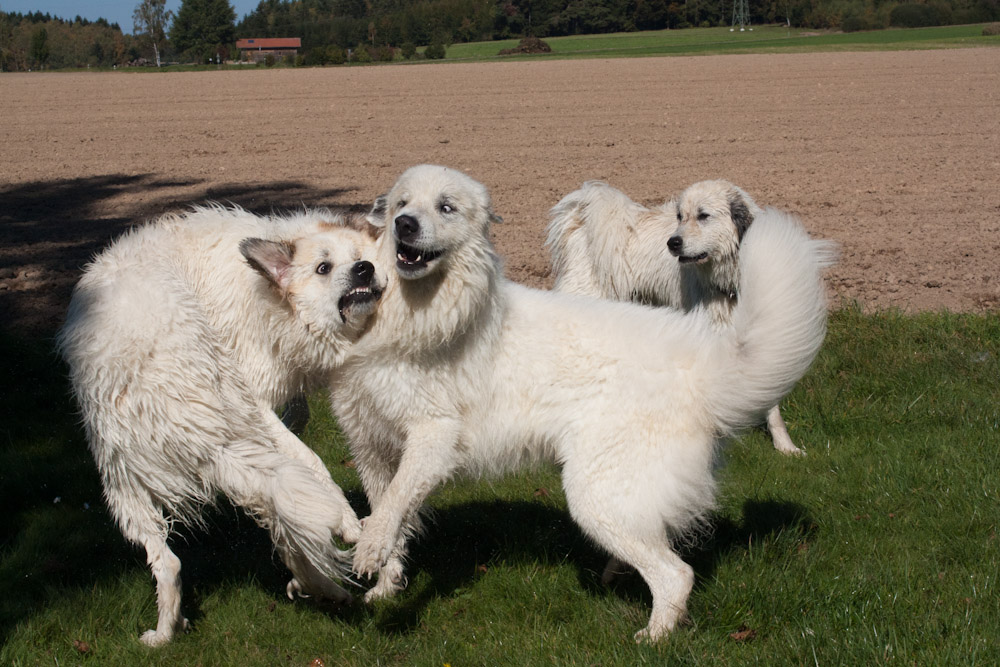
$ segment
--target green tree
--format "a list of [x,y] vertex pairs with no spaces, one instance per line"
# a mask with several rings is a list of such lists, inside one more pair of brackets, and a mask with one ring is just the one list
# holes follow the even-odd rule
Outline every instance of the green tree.
[[165,0],[142,0],[135,8],[133,13],[134,35],[142,40],[151,42],[157,67],[160,67],[160,48],[166,40],[166,27],[173,17],[173,12],[165,9]]
[[44,27],[40,27],[32,33],[29,53],[31,58],[39,67],[43,67],[49,59],[50,51],[48,44],[48,33]]
[[170,39],[173,45],[178,51],[202,61],[207,60],[217,53],[221,47],[227,47],[235,41],[235,11],[227,0],[183,0],[170,30]]

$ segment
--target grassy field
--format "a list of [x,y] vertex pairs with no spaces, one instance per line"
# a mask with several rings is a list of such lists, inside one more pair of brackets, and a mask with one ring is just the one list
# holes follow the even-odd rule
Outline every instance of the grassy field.
[[447,60],[536,59],[540,58],[623,57],[752,53],[921,49],[962,47],[988,45],[1000,46],[1000,36],[982,36],[982,25],[951,26],[913,29],[899,29],[849,33],[809,31],[781,26],[755,26],[752,31],[730,32],[729,28],[705,28],[561,37],[545,39],[553,53],[527,56],[498,56],[499,50],[516,47],[518,40],[455,44],[447,49]]
[[[6,392],[2,406],[5,435],[0,447],[0,664],[308,665],[318,657],[328,665],[552,665],[732,664],[999,664],[1000,553],[1000,320],[996,316],[864,314],[848,306],[833,313],[828,339],[815,366],[783,405],[793,438],[809,452],[803,460],[779,456],[762,432],[750,432],[729,448],[712,534],[684,551],[698,576],[690,602],[691,623],[659,646],[636,646],[631,634],[647,622],[649,591],[634,573],[605,588],[598,581],[606,557],[585,540],[568,517],[556,470],[545,468],[498,480],[452,483],[433,496],[435,520],[412,554],[409,588],[396,600],[338,610],[306,601],[288,602],[283,594],[287,573],[273,555],[266,534],[224,502],[209,512],[210,532],[186,531],[174,543],[184,565],[184,610],[194,630],[158,651],[140,646],[136,636],[155,622],[154,587],[141,553],[124,542],[102,505],[98,480],[65,390],[64,370],[46,345],[4,337],[0,342],[0,369],[20,389]],[[356,475],[321,394],[311,398],[314,417],[303,438],[319,451],[361,514],[367,512]]]
[[[980,46],[1000,46],[1000,36],[983,36],[983,24],[856,32],[810,31],[778,25],[757,26],[746,32],[730,32],[729,28],[720,27],[556,37],[545,39],[553,51],[549,54],[499,56],[499,50],[517,47],[518,39],[485,42],[459,43],[448,46],[445,62],[475,62],[484,61],[703,55],[730,54],[961,48]],[[161,72],[256,69],[255,65],[173,65],[160,68],[124,68],[124,72]],[[443,62],[419,60],[406,62],[410,64]],[[371,63],[383,66],[388,63]]]

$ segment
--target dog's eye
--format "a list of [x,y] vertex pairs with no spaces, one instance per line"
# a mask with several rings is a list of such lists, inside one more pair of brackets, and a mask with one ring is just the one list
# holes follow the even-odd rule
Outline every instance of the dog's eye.
[[328,274],[331,269],[331,265],[327,262],[322,262],[317,265],[316,269],[316,273],[322,275]]
[[678,210],[677,216],[677,220],[680,222],[682,222],[683,218],[682,213],[679,211]]
[[442,204],[440,207],[440,211],[443,213],[449,214],[450,213],[454,210],[452,206],[448,204]]
[[407,202],[406,200],[399,200],[397,203],[397,208],[400,209],[406,206]]
[[709,214],[705,212],[700,212],[698,216],[698,220],[701,221],[707,220],[709,218]]

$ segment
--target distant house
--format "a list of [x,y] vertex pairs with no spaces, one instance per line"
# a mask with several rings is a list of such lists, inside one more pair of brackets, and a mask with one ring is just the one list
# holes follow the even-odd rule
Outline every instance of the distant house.
[[269,55],[279,58],[289,55],[294,57],[301,47],[301,38],[250,38],[237,40],[236,45],[241,53],[241,60],[255,62],[263,61]]

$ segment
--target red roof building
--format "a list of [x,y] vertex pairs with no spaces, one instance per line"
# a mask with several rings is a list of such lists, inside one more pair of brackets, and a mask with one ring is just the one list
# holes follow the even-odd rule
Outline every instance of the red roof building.
[[241,52],[241,59],[256,62],[262,61],[269,55],[276,57],[283,57],[288,55],[295,56],[301,47],[301,38],[249,38],[237,40],[236,45]]

